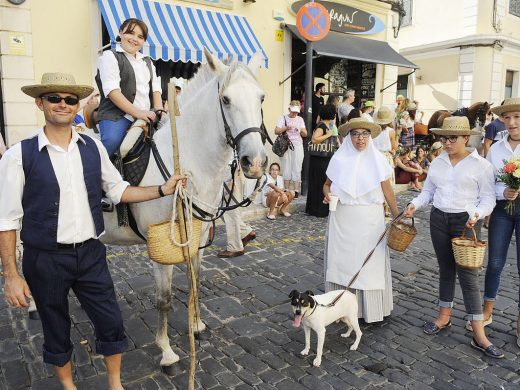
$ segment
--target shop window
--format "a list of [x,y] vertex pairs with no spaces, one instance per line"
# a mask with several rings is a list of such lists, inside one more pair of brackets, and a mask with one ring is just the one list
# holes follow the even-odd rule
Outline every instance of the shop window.
[[402,4],[403,8],[406,13],[403,17],[401,21],[401,27],[403,27],[408,26],[412,24],[412,12],[413,0],[403,0]]
[[406,74],[404,75],[400,75],[398,76],[397,85],[396,95],[402,95],[406,97],[407,97],[408,79],[408,75]]
[[512,95],[516,95],[516,94],[512,92],[518,88],[518,82],[519,72],[516,72],[511,70],[507,70],[506,73],[505,88],[504,97],[506,98],[510,98],[514,96]]
[[509,0],[509,13],[516,16],[520,17],[520,0]]

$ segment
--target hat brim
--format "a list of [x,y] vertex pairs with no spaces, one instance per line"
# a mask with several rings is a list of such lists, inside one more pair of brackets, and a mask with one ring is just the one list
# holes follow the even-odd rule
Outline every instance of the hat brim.
[[80,99],[87,97],[94,91],[93,87],[85,85],[67,85],[48,84],[44,85],[35,85],[23,86],[21,89],[24,93],[34,98],[37,98],[47,93],[69,93],[75,95]]
[[391,114],[390,118],[386,118],[383,120],[382,120],[377,117],[377,112],[373,119],[375,123],[379,124],[379,125],[392,123],[395,119],[396,118],[396,114],[395,112],[391,112]]
[[482,132],[475,130],[453,130],[438,128],[433,128],[429,130],[436,135],[445,135],[462,136],[467,135],[465,136],[476,135],[480,135],[483,133]]
[[340,126],[338,129],[339,134],[344,137],[352,130],[356,129],[360,129],[369,130],[372,138],[376,138],[381,132],[381,128],[378,124],[366,121],[357,121],[352,123],[348,122]]
[[520,104],[513,104],[511,105],[507,105],[499,106],[491,108],[491,111],[495,114],[501,116],[505,113],[507,112],[520,111]]

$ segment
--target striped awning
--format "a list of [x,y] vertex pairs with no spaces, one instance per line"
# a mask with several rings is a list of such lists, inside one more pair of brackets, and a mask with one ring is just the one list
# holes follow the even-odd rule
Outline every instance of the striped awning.
[[245,17],[224,13],[145,0],[98,0],[100,10],[110,35],[112,46],[115,46],[115,40],[118,35],[119,28],[123,21],[129,18],[137,18],[143,20],[148,26],[148,38],[143,47],[142,52],[153,59],[157,59],[199,63],[203,61],[203,51],[204,47],[221,59],[232,58],[242,62],[248,62],[252,55],[261,51],[265,60],[265,67],[268,67],[268,59],[258,40]]

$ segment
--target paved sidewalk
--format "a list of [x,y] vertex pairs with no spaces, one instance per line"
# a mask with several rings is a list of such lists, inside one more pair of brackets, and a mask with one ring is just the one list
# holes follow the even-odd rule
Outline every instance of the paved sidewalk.
[[[328,326],[321,368],[312,367],[316,346],[316,337],[313,332],[310,356],[302,357],[299,353],[304,347],[304,330],[293,328],[288,294],[293,289],[319,291],[323,289],[323,255],[326,220],[307,216],[300,211],[292,217],[269,221],[264,218],[251,222],[259,237],[249,245],[244,256],[231,259],[220,259],[214,255],[224,244],[223,226],[217,228],[218,241],[206,251],[202,276],[201,298],[203,319],[211,331],[211,339],[198,343],[199,371],[197,375],[198,387],[205,389],[386,389],[520,389],[520,349],[516,346],[515,327],[519,282],[513,248],[503,274],[501,295],[493,323],[487,328],[490,340],[507,353],[505,359],[497,361],[486,357],[469,346],[471,335],[464,328],[464,309],[458,287],[452,328],[432,337],[423,334],[421,325],[436,315],[437,267],[428,233],[428,211],[418,212],[415,222],[420,233],[406,253],[391,252],[395,308],[390,317],[377,324],[360,323],[363,335],[358,351],[349,351],[353,338],[340,338],[344,328],[340,323]],[[160,351],[153,341],[157,318],[151,265],[143,246],[109,248],[109,260],[131,346],[123,359],[123,378],[126,389],[186,389],[188,359],[187,314],[185,306],[188,290],[183,266],[175,270],[173,285],[175,296],[170,317],[170,335],[173,348],[181,357],[173,377],[166,376],[159,369]],[[26,311],[9,309],[0,292],[0,389],[58,389],[52,368],[41,362],[42,335],[40,322],[28,320]],[[94,341],[92,326],[76,300],[72,299],[71,309],[75,372],[79,389],[105,389],[105,369],[102,358],[91,351]],[[411,192],[399,195],[401,206],[411,199]]]

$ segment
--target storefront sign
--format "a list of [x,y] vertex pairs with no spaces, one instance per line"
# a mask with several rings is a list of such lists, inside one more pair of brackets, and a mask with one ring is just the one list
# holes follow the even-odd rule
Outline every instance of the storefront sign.
[[183,0],[183,1],[200,4],[208,6],[212,6],[216,7],[229,9],[233,9],[233,0]]
[[[359,9],[342,4],[328,1],[315,1],[326,8],[330,15],[331,22],[330,27],[331,30],[343,33],[360,34],[375,34],[384,30],[384,24],[381,19],[374,15]],[[296,14],[302,6],[309,2],[306,0],[299,0],[291,5],[291,10]]]
[[25,36],[24,34],[16,33],[9,33],[9,52],[7,52],[11,55],[26,55],[27,53],[26,51]]

